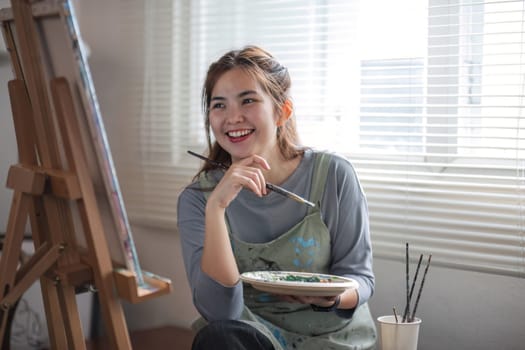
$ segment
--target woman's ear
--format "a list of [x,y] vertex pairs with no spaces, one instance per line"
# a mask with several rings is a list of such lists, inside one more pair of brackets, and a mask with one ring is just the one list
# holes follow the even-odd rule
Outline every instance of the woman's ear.
[[281,126],[284,125],[287,120],[292,116],[293,112],[293,105],[291,101],[292,100],[287,99],[282,106],[281,115],[278,122],[277,121],[277,126]]

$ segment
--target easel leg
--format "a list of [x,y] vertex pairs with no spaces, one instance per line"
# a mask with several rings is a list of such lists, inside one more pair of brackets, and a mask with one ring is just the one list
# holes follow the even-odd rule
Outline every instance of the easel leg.
[[[40,285],[44,306],[50,344],[51,349],[67,349],[67,340],[64,328],[64,322],[60,310],[60,305],[56,288],[54,282],[46,277],[40,277]],[[30,220],[32,231],[32,236],[36,250],[46,241],[43,233],[47,223],[41,199],[34,198],[32,204],[30,211]]]
[[46,319],[50,344],[51,349],[68,349],[68,345],[65,330],[65,324],[60,311],[60,303],[57,289],[53,281],[43,276],[40,280],[40,284],[41,288],[46,317]]
[[9,310],[14,305],[4,304],[3,299],[13,287],[15,282],[17,266],[19,262],[20,254],[28,212],[30,196],[19,192],[15,192],[12,199],[12,203],[3,250],[0,260],[0,301],[3,301],[0,305],[0,314],[2,314],[0,328],[0,344],[6,332]]
[[62,312],[62,316],[65,322],[70,327],[66,327],[66,335],[70,348],[77,350],[82,350],[86,349],[84,336],[82,330],[82,326],[77,306],[75,289],[71,286],[63,285],[59,281],[57,285],[57,289]]
[[[55,285],[55,282],[46,277],[42,277],[41,279],[44,302],[49,329],[50,340],[56,343],[55,349],[59,350],[64,349],[85,349],[85,341],[82,331],[78,310],[75,304],[75,287],[59,283]],[[59,242],[68,242],[65,232],[61,229],[61,225],[70,228],[68,217],[64,211],[63,204],[57,198],[45,197],[34,201],[46,212],[44,221],[46,226],[42,227],[37,226],[37,234],[34,235],[39,237],[42,228],[46,234],[47,240],[55,244]],[[61,267],[61,260],[68,257],[64,256],[57,261],[57,268]]]
[[[46,277],[40,277],[40,285],[44,306],[50,344],[51,349],[67,349],[67,341],[63,327],[64,323],[61,316],[57,291],[53,282]],[[41,200],[34,198],[30,212],[30,222],[32,230],[32,235],[35,247],[37,250],[45,241],[42,232],[44,232],[42,228],[47,225],[43,207]]]

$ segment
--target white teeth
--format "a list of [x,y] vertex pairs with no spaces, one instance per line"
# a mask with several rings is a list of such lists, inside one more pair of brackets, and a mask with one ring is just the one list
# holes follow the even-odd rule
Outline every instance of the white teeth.
[[249,134],[253,131],[249,130],[239,130],[241,131],[236,131],[228,132],[227,135],[231,137],[241,137]]

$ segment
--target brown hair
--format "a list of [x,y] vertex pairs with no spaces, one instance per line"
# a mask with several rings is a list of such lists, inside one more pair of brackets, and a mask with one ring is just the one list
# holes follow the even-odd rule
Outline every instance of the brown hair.
[[[208,147],[208,156],[213,160],[227,165],[231,165],[231,156],[215,141],[212,145],[211,138],[211,130],[209,118],[209,110],[212,91],[216,83],[223,74],[234,68],[240,68],[255,78],[268,95],[272,98],[276,112],[281,110],[286,101],[290,99],[289,92],[291,81],[287,68],[279,63],[271,54],[256,46],[247,46],[242,49],[229,51],[218,60],[210,65],[202,91],[202,106],[205,117],[205,125]],[[298,135],[293,114],[286,122],[279,126],[277,132],[278,146],[285,159],[292,159],[304,153],[304,149],[298,146]],[[217,168],[217,166],[206,162],[196,175],[206,171]]]

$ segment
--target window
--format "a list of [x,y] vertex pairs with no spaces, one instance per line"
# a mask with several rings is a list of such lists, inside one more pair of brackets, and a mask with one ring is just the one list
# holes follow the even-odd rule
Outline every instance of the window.
[[130,104],[135,123],[129,123],[135,139],[129,150],[139,156],[122,165],[126,174],[121,183],[132,223],[175,225],[176,195],[197,171],[199,161],[186,155],[186,150],[205,151],[203,119],[200,109],[200,92],[207,66],[227,50],[253,43],[265,47],[287,65],[292,75],[292,91],[300,133],[304,144],[343,152],[355,165],[368,199],[375,256],[402,259],[405,241],[424,253],[432,253],[436,264],[525,277],[524,190],[524,145],[525,1],[428,0],[369,0],[365,1],[329,0],[188,1],[159,0],[152,2],[127,3],[129,32],[135,35],[136,63],[141,74],[130,78]]

